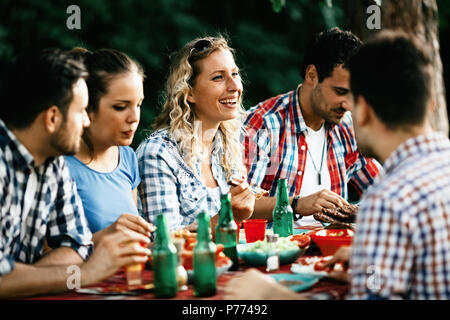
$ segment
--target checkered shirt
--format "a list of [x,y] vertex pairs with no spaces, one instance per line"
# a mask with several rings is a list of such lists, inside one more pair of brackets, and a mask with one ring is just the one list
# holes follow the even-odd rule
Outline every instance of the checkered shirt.
[[[198,214],[202,210],[206,211],[210,216],[216,215],[220,209],[220,193],[227,193],[229,189],[225,171],[221,164],[223,155],[222,134],[218,129],[213,142],[211,161],[212,172],[221,192],[215,192],[206,186],[201,179],[187,164],[184,157],[177,144],[171,137],[167,129],[161,129],[150,135],[136,150],[140,174],[142,181],[138,188],[140,194],[139,209],[142,216],[152,223],[156,223],[156,216],[163,213],[167,219],[169,230],[174,230],[185,227],[194,222]],[[201,159],[196,159],[195,163],[197,172],[201,173]]]
[[351,259],[352,283],[349,299],[385,298],[390,299],[450,299],[450,143],[447,137],[438,132],[409,139],[400,145],[389,157],[384,164],[384,172],[363,196],[357,218]]
[[[65,164],[63,157],[50,158],[38,167],[34,167],[34,158],[0,119],[0,263],[0,277],[13,271],[15,262],[33,264],[41,258],[45,238],[50,247],[54,248],[63,247],[71,247],[85,260],[92,251],[92,234],[89,230],[80,199],[77,194],[75,185]],[[27,189],[32,185],[36,186],[34,193],[26,194]]]
[[[300,193],[306,161],[308,147],[305,137],[307,128],[298,101],[298,92],[300,86],[295,90],[274,97],[260,103],[249,110],[245,125],[248,136],[245,141],[245,156],[249,183],[270,191],[269,196],[276,196],[277,182],[280,178],[287,178],[288,192],[291,197]],[[327,164],[331,181],[331,190],[346,199],[348,198],[348,190],[347,183],[351,182],[360,194],[370,185],[381,169],[380,164],[372,159],[364,158],[360,153],[355,139],[351,114],[347,112],[339,125],[325,124],[327,139],[328,159]]]

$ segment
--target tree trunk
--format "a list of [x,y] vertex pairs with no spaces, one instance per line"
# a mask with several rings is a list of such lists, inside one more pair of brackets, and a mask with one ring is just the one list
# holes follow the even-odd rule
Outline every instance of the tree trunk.
[[433,62],[434,70],[435,106],[429,117],[429,122],[434,129],[449,134],[449,125],[443,77],[443,68],[440,56],[440,48],[438,34],[438,11],[436,0],[382,0],[381,7],[381,29],[369,30],[366,25],[367,18],[372,14],[366,12],[368,7],[376,4],[374,0],[354,0],[350,1],[346,1],[346,10],[350,19],[350,29],[364,41],[370,36],[381,30],[390,29],[403,31],[418,38],[423,44],[425,49],[429,52]]

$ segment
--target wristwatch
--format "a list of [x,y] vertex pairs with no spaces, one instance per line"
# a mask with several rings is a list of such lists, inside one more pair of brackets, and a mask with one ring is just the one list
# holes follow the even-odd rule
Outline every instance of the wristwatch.
[[298,195],[294,197],[292,201],[291,206],[293,210],[293,214],[295,222],[296,221],[302,219],[303,216],[299,213],[296,213],[295,208],[297,207],[297,203],[300,198],[300,196]]

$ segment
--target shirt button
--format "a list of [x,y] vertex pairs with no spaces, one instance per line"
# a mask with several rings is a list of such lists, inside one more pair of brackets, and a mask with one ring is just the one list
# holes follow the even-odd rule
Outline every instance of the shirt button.
[[306,149],[305,145],[303,145],[299,148],[303,151]]
[[303,172],[302,171],[298,171],[297,175],[298,174],[300,176],[301,176]]

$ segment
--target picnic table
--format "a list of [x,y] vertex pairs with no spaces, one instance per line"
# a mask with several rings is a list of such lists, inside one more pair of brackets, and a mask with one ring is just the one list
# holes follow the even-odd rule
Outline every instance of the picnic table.
[[[83,289],[93,289],[91,293],[86,292],[82,293],[75,290],[56,295],[46,295],[26,298],[30,300],[108,300],[112,299],[123,300],[152,300],[156,299],[152,290],[132,291],[125,292],[118,290],[114,293],[114,288],[122,288],[126,287],[126,276],[122,269],[113,276],[99,283]],[[206,297],[194,297],[192,284],[189,283],[186,290],[180,290],[175,298],[163,300],[223,300],[224,289],[229,280],[250,268],[255,268],[266,274],[265,267],[255,267],[247,265],[242,262],[237,271],[228,271],[220,275],[217,279],[217,291],[214,296]],[[349,285],[329,278],[322,278],[315,285],[301,292],[307,293],[311,299],[324,299],[339,300],[344,299],[347,294],[349,289]],[[144,284],[153,283],[153,271],[148,268],[143,271],[142,278]],[[321,255],[318,247],[312,244],[304,255]],[[291,273],[290,269],[291,264],[280,265],[280,269],[269,274],[284,273]],[[302,232],[309,230],[316,230],[322,227],[319,223],[311,226],[305,227]]]

